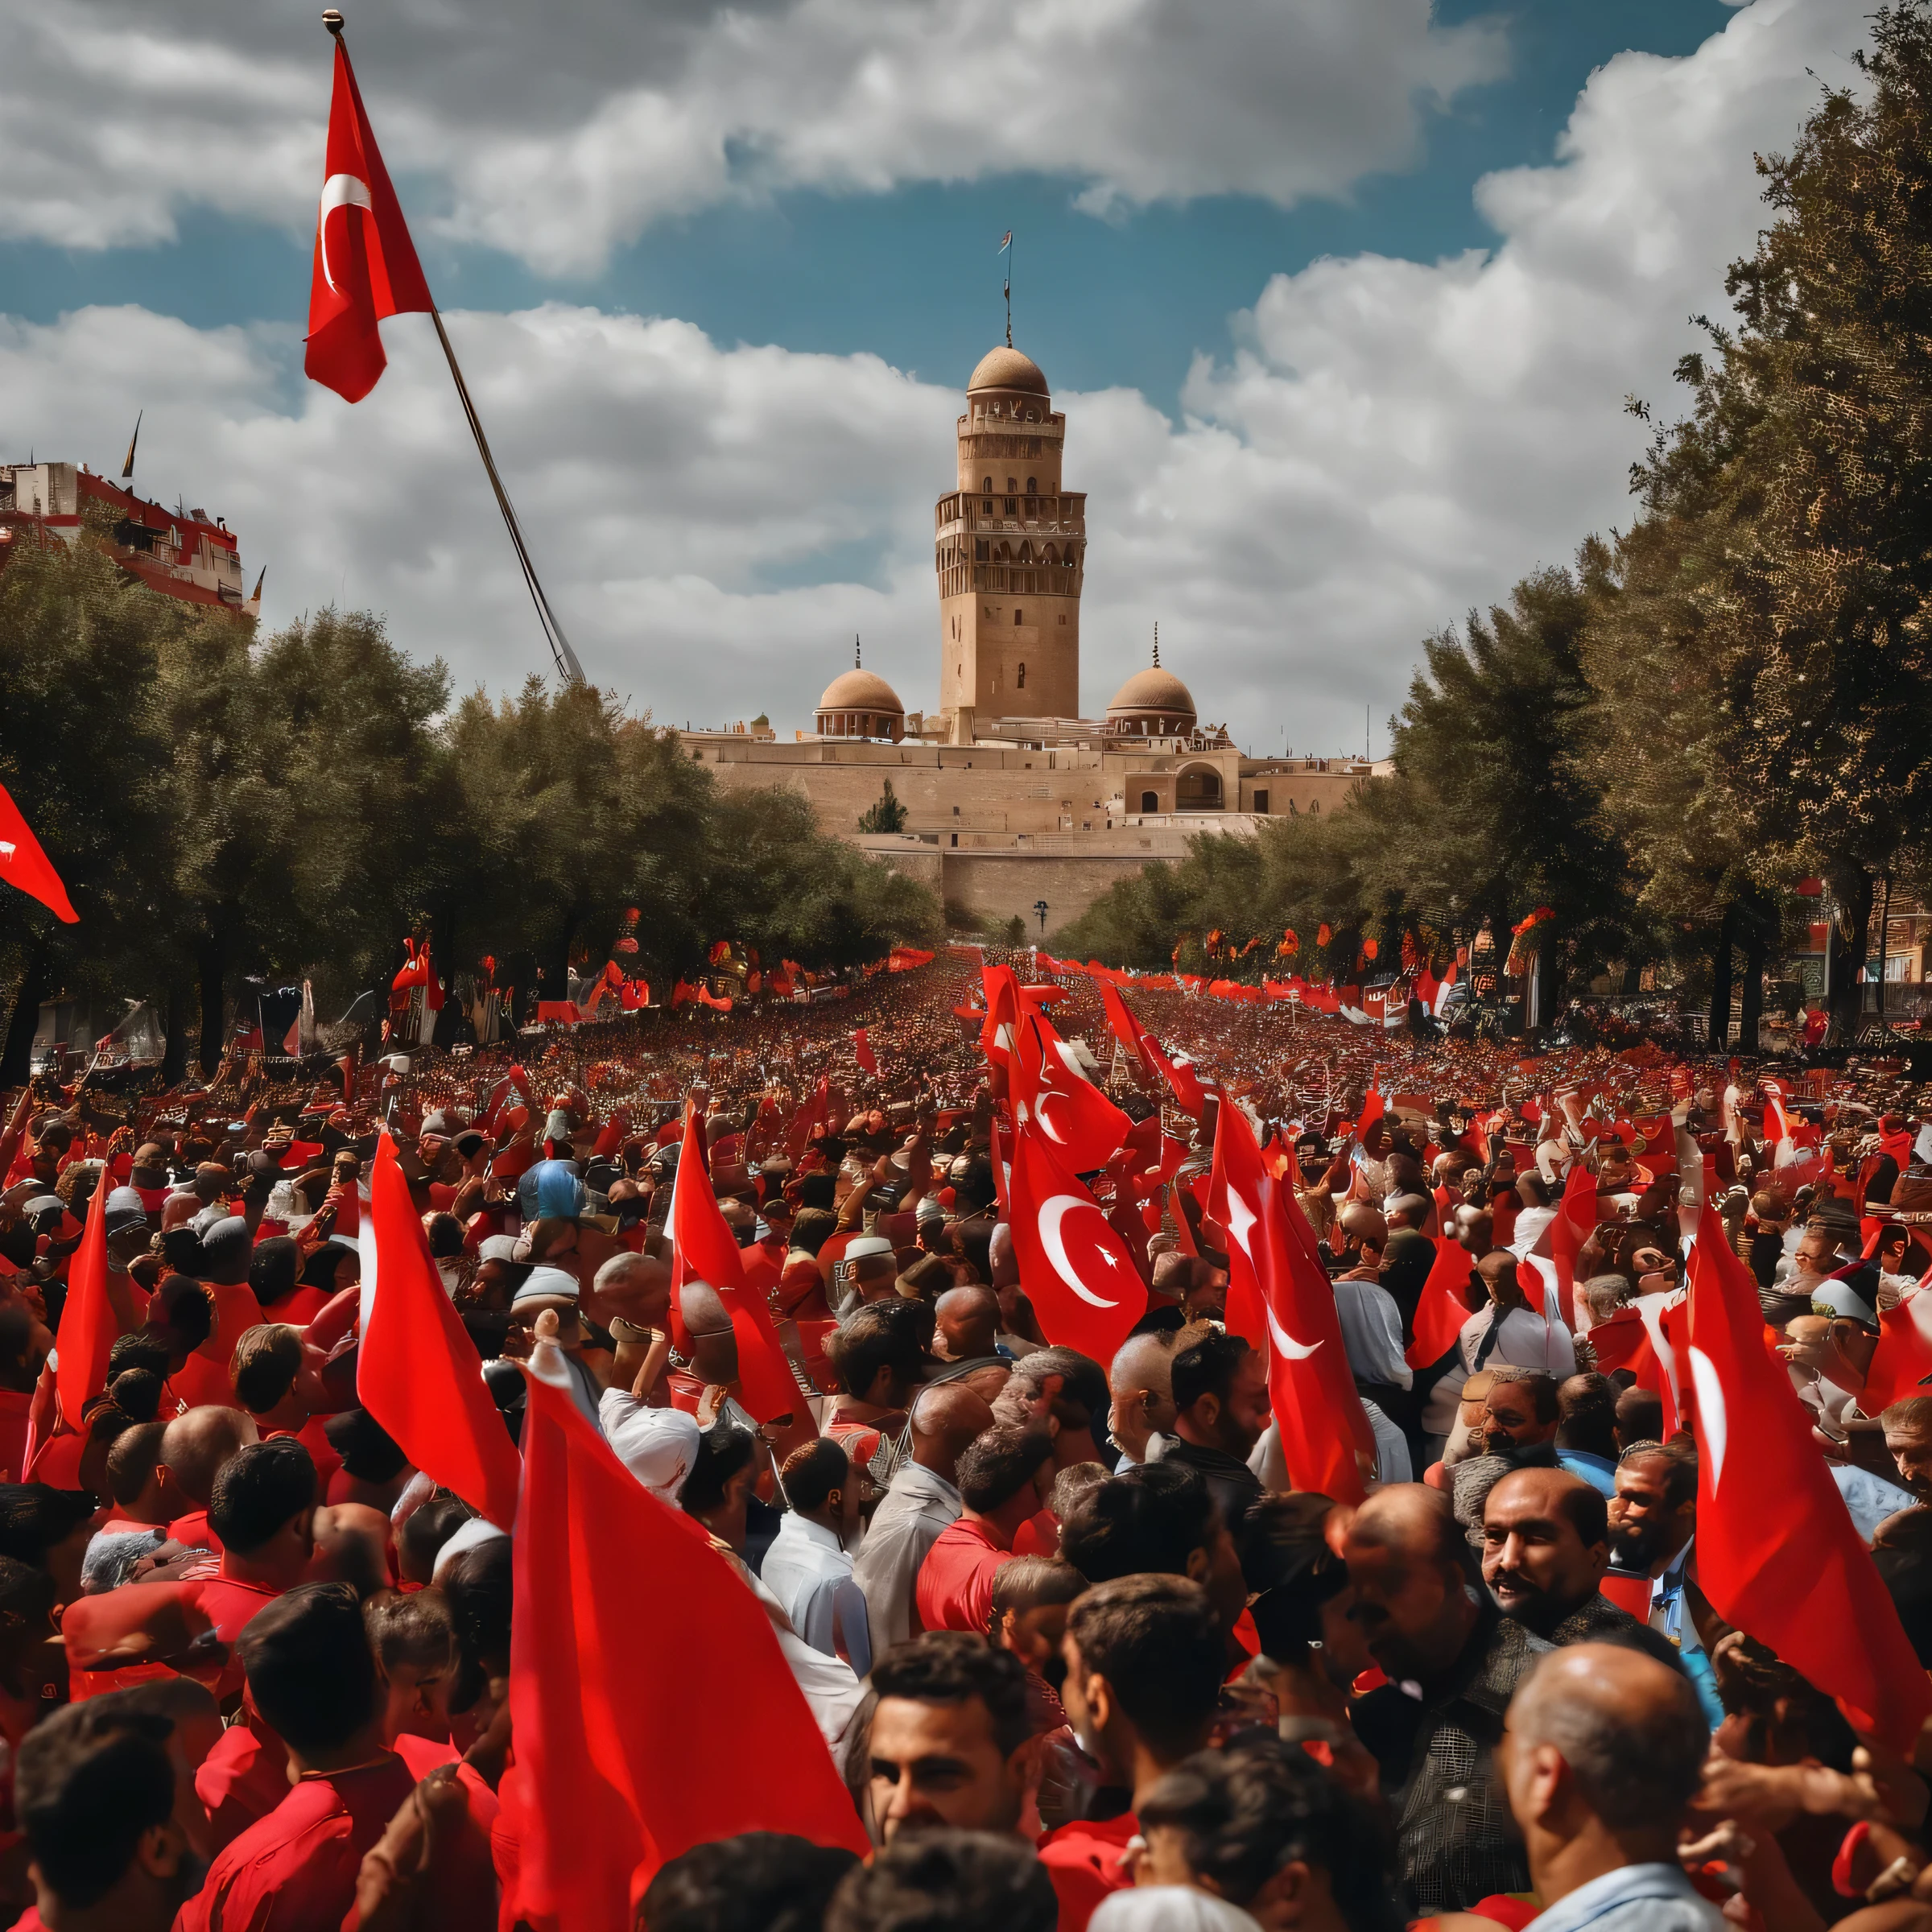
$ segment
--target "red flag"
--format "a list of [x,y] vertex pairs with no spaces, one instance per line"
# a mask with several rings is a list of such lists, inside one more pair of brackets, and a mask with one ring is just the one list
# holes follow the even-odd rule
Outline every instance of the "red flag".
[[368,121],[345,46],[337,39],[323,191],[320,200],[313,266],[305,373],[353,403],[371,390],[386,364],[378,324],[380,318],[409,311],[433,312],[435,305]]
[[80,1430],[85,1403],[106,1387],[109,1351],[120,1331],[107,1295],[106,1201],[113,1183],[105,1170],[94,1187],[84,1233],[71,1265],[69,1291],[60,1325],[56,1384],[61,1416],[68,1429]]
[[1165,1055],[1113,985],[1102,980],[1100,988],[1109,1022],[1117,1037],[1137,1058],[1150,1076],[1165,1082],[1183,1108],[1198,1120],[1205,1108],[1205,1096],[1200,1083],[1190,1067],[1179,1067]]
[[1763,1346],[1763,1319],[1753,1282],[1727,1245],[1720,1218],[1707,1206],[1689,1259],[1688,1375],[1695,1393],[1691,1422],[1699,1452],[1696,1581],[1720,1616],[1768,1646],[1820,1690],[1839,1699],[1854,1728],[1879,1733],[1893,1748],[1908,1755],[1932,1706],[1932,1686],[1905,1637],[1893,1604],[1812,1439],[1810,1424],[1785,1370]]
[[696,1109],[688,1106],[669,1218],[674,1287],[695,1280],[716,1289],[730,1315],[737,1344],[739,1371],[738,1394],[745,1409],[760,1423],[799,1412],[803,1400],[777,1335],[764,1294],[745,1286],[741,1253],[719,1209],[709,1176],[701,1127]]
[[1123,1339],[1148,1309],[1146,1289],[1131,1256],[1091,1193],[1062,1164],[1057,1151],[1032,1126],[1018,1125],[1011,1145],[1009,1212],[1020,1278],[1050,1342],[1074,1348],[1104,1366],[1109,1364]]
[[1405,1360],[1412,1369],[1424,1369],[1436,1362],[1456,1340],[1471,1312],[1463,1295],[1473,1269],[1473,1259],[1454,1239],[1444,1238],[1436,1241],[1435,1259],[1418,1298],[1412,1325],[1414,1339],[1406,1352]]
[[1572,1163],[1556,1216],[1548,1227],[1548,1249],[1555,1274],[1559,1307],[1565,1325],[1574,1331],[1577,1326],[1575,1309],[1575,1267],[1583,1242],[1596,1231],[1598,1211],[1596,1180],[1579,1155]]
[[1071,1170],[1076,1173],[1102,1168],[1122,1144],[1133,1122],[1084,1074],[1071,1049],[1052,1026],[1016,988],[1018,1018],[1008,1079],[1016,1130],[1034,1124]]
[[1357,1450],[1373,1454],[1374,1437],[1355,1388],[1332,1290],[1290,1185],[1269,1174],[1245,1114],[1225,1100],[1217,1111],[1215,1213],[1228,1230],[1229,1266],[1228,1327],[1236,1328],[1236,1307],[1258,1310],[1268,1362],[1271,1402],[1293,1488],[1324,1493],[1339,1501],[1360,1503],[1366,1492]]
[[1018,1018],[1017,981],[1009,968],[989,964],[981,969],[986,1007],[980,1031],[981,1046],[991,1069],[1003,1076],[1008,1075]]
[[[866,1837],[762,1606],[718,1554],[631,1476],[546,1370],[542,1348],[529,1372],[524,1488],[514,1548],[510,1694],[519,1774],[528,1797],[517,1914],[570,1932],[600,1932],[634,1922],[634,1902],[659,1866],[696,1844],[753,1830],[779,1831],[865,1853]],[[675,1667],[638,1667],[645,1656],[676,1659]]]
[[65,923],[79,921],[60,878],[10,796],[0,786],[0,877],[40,902]]
[[379,1139],[371,1174],[370,1232],[364,1257],[361,1290],[361,1337],[356,1369],[357,1399],[419,1469],[506,1530],[514,1524],[521,1469],[518,1452],[484,1381],[476,1349],[444,1287],[388,1133]]
[[828,1102],[828,1076],[821,1075],[811,1097],[801,1104],[795,1116],[786,1137],[786,1152],[795,1162],[806,1151],[813,1126],[827,1124]]
[[1355,1136],[1359,1144],[1365,1147],[1369,1129],[1385,1116],[1385,1106],[1384,1098],[1377,1088],[1371,1085],[1365,1096],[1360,1115],[1355,1129]]
[[856,1030],[853,1036],[855,1059],[859,1067],[869,1075],[877,1078],[879,1071],[878,1063],[869,1042],[866,1027],[861,1026]]
[[1878,1313],[1880,1335],[1858,1399],[1862,1413],[1875,1418],[1893,1402],[1930,1392],[1922,1385],[1932,1374],[1932,1334],[1925,1324],[1932,1321],[1932,1295],[1922,1290]]

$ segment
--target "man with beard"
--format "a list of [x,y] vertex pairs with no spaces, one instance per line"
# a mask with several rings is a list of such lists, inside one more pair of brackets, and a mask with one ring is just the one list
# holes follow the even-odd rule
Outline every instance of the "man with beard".
[[1482,1559],[1483,1579],[1501,1611],[1555,1645],[1593,1641],[1636,1628],[1636,1620],[1603,1598],[1597,1586],[1609,1563],[1607,1507],[1600,1493],[1582,1479],[1561,1469],[1524,1468],[1505,1476],[1490,1491],[1484,1505]]
[[1708,1652],[1728,1628],[1686,1573],[1694,1545],[1698,1476],[1696,1450],[1686,1441],[1675,1438],[1670,1443],[1637,1443],[1625,1451],[1618,1465],[1616,1492],[1608,1510],[1611,1550],[1618,1568],[1651,1579],[1649,1626],[1674,1644],[1714,1730],[1724,1715]]

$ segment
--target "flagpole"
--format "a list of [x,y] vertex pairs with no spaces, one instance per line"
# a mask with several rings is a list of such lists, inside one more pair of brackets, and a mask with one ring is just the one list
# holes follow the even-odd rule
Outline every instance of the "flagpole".
[[[440,312],[432,303],[428,310],[464,411],[559,673],[569,683],[580,685],[585,682],[582,667],[557,618],[539,579],[517,517],[496,465],[482,426]],[[323,17],[326,30],[340,44],[344,43],[344,18],[334,7],[325,10]]]

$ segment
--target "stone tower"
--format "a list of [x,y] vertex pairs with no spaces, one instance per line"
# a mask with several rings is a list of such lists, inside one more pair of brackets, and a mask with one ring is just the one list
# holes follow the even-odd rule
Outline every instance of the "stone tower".
[[941,707],[954,743],[971,743],[979,725],[997,717],[1077,717],[1080,714],[1080,605],[1084,554],[1084,494],[1063,491],[1062,464],[1066,419],[1052,411],[1046,380],[1036,363],[1010,347],[999,347],[984,357],[968,382],[966,411],[957,419],[957,488],[938,501],[935,515],[935,558],[942,617]]

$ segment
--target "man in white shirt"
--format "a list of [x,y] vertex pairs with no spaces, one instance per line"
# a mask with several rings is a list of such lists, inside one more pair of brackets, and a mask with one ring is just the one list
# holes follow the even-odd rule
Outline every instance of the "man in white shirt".
[[927,1554],[943,1531],[960,1517],[963,1507],[956,1482],[956,1457],[976,1437],[993,1426],[993,1411],[985,1399],[964,1381],[925,1387],[914,1398],[910,1410],[911,1456],[897,1469],[873,1515],[852,1575],[865,1600],[872,1656],[877,1659],[921,1628],[914,1603],[918,1575]]
[[859,1538],[858,1485],[844,1448],[830,1438],[819,1438],[794,1451],[779,1472],[787,1511],[761,1567],[760,1575],[805,1642],[823,1653],[844,1657],[860,1678],[870,1671],[871,1647],[865,1596],[853,1580],[854,1562],[847,1548]]
[[1470,1317],[1458,1337],[1464,1368],[1471,1375],[1484,1368],[1508,1365],[1536,1369],[1554,1377],[1560,1382],[1576,1373],[1574,1340],[1563,1323],[1533,1311],[1519,1281],[1517,1257],[1508,1249],[1495,1249],[1478,1261],[1478,1272],[1491,1294],[1491,1307]]

